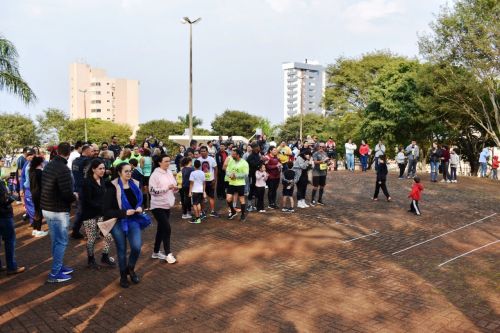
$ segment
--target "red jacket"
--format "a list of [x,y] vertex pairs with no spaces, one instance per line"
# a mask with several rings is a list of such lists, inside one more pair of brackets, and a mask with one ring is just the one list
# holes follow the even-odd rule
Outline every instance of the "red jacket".
[[421,199],[421,192],[422,192],[424,188],[422,184],[420,183],[414,183],[412,187],[412,189],[408,197],[414,199],[412,200],[417,200],[417,201]]
[[269,175],[268,179],[280,179],[281,174],[280,169],[281,163],[280,163],[278,158],[270,154],[266,155],[268,161],[265,166],[266,166],[266,171]]
[[369,151],[370,150],[369,145],[365,144],[360,146],[359,151],[360,155],[368,155]]
[[492,160],[492,168],[494,169],[498,169],[500,165],[500,163],[498,159],[498,156],[494,156]]

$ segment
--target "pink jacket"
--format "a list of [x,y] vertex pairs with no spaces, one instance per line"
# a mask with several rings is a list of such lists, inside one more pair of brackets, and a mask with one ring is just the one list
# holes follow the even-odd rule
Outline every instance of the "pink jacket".
[[[158,167],[157,167],[151,175],[149,181],[149,191],[151,195],[151,209],[157,208],[168,209],[173,207],[175,203],[175,198],[174,194],[177,190],[177,182],[175,178],[170,170],[164,170]],[[169,189],[170,185],[174,185],[175,189],[171,190]]]

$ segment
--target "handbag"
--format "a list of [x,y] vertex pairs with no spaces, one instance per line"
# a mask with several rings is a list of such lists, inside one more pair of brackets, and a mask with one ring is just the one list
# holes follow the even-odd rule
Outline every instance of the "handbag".
[[112,218],[105,221],[99,222],[97,224],[103,235],[105,237],[109,234],[116,223],[117,222],[117,218]]

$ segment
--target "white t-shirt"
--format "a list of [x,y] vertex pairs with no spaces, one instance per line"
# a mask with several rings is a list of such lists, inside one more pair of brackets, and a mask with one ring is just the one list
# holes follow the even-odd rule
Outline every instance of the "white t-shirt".
[[80,152],[79,154],[77,150],[73,150],[70,154],[67,165],[70,170],[72,170],[72,164],[75,159],[79,157],[80,157]]
[[205,181],[213,181],[214,179],[215,169],[217,166],[217,164],[214,158],[208,155],[206,159],[202,158],[204,157],[200,157],[197,159],[201,162],[201,166],[200,170],[205,174]]
[[193,181],[192,193],[203,193],[203,187],[205,180],[205,174],[203,171],[199,170],[195,170],[190,174],[189,181]]
[[345,146],[345,153],[348,154],[353,154],[357,147],[356,144],[353,143],[349,144],[351,143],[346,143]]

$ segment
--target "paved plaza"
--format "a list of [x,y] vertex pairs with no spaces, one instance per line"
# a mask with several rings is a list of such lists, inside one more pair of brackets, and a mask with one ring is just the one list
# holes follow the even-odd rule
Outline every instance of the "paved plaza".
[[[329,174],[324,206],[300,210],[293,214],[271,211],[265,214],[251,213],[246,222],[212,218],[199,226],[181,220],[179,206],[173,211],[172,226],[172,248],[179,262],[174,265],[150,259],[156,226],[146,230],[143,236],[144,243],[137,269],[143,281],[125,290],[118,286],[118,269],[94,271],[86,268],[85,241],[70,240],[65,262],[76,269],[73,280],[68,283],[50,285],[45,283],[50,265],[49,237],[37,239],[31,237],[31,229],[17,217],[17,256],[19,264],[27,266],[28,271],[17,276],[0,275],[0,332],[372,332],[500,332],[500,243],[494,243],[500,236],[500,183],[478,178],[460,178],[458,184],[430,184],[425,174],[421,218],[408,213],[411,180],[398,180],[395,174],[389,175],[388,186],[394,202],[386,202],[381,195],[378,202],[370,201],[376,179],[373,171],[363,174],[340,171]],[[446,263],[448,260],[491,243],[493,244]],[[219,201],[220,212],[226,210]]]

